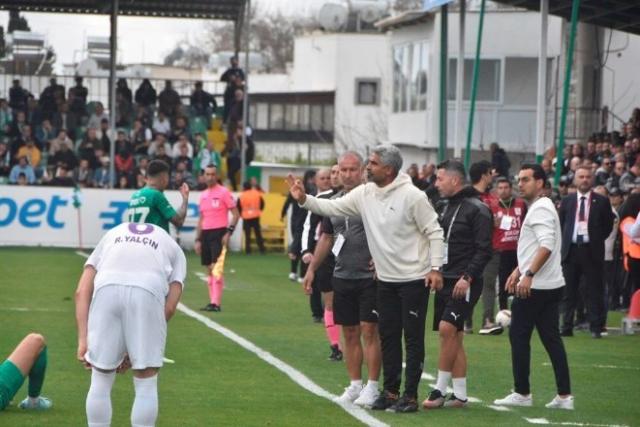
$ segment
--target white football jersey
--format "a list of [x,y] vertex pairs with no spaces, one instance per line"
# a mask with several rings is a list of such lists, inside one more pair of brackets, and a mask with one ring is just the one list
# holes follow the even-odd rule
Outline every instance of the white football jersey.
[[93,266],[97,271],[94,283],[94,294],[99,288],[109,285],[120,285],[140,287],[151,292],[163,305],[171,283],[178,282],[184,287],[184,281],[186,274],[186,259],[182,250],[166,231],[159,227],[151,224],[122,223],[106,233],[92,253],[85,264]]

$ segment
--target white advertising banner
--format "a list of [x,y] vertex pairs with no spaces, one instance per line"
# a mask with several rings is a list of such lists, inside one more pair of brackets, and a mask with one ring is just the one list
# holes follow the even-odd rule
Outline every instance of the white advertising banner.
[[[49,187],[13,186],[0,185],[0,246],[51,246],[81,248],[93,248],[107,230],[127,220],[127,209],[129,200],[134,190],[83,189],[79,191],[80,208],[75,208],[73,202],[74,188]],[[198,201],[200,192],[191,192],[189,198],[189,206],[185,223],[178,231],[171,225],[171,233],[184,248],[192,248],[195,237],[195,230],[198,218]],[[241,242],[241,223],[230,241],[230,250],[239,250]],[[181,203],[181,195],[176,191],[166,191],[166,196],[174,207],[178,208]]]

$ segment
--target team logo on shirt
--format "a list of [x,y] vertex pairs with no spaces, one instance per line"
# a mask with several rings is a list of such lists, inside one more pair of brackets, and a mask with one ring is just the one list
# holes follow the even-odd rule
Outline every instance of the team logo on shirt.
[[213,198],[211,201],[211,203],[212,207],[217,208],[221,207],[220,206],[220,199],[216,198]]
[[130,223],[128,227],[130,232],[134,234],[141,235],[149,234],[153,232],[154,228],[153,225],[149,224],[144,224]]

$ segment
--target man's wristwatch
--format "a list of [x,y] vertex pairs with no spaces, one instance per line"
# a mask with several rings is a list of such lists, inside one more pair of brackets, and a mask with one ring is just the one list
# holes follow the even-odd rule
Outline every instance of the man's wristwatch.
[[438,266],[432,266],[431,269],[431,271],[440,272],[442,271],[442,267]]
[[227,229],[227,230],[230,234],[234,234],[233,233],[235,229],[235,225],[229,225]]
[[533,278],[535,274],[535,273],[530,270],[526,270],[525,275],[526,277]]

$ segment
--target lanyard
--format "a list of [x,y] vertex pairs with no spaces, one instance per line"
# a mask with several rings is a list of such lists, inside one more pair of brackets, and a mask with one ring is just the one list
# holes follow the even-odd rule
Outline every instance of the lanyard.
[[514,199],[512,197],[509,201],[509,205],[507,206],[500,198],[500,204],[503,205],[501,206],[507,210],[506,214],[507,213],[508,213],[513,203],[513,202]]
[[461,207],[462,203],[462,201],[458,206],[453,216],[448,229],[446,238],[446,242],[448,243],[451,233],[452,228],[458,213]]

